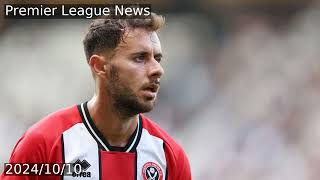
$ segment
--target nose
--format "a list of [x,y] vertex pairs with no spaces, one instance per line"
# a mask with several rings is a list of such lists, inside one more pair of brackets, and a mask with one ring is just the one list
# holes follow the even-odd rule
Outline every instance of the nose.
[[159,62],[154,59],[153,59],[150,64],[150,67],[148,72],[148,76],[152,79],[157,79],[161,77],[164,73],[164,70]]

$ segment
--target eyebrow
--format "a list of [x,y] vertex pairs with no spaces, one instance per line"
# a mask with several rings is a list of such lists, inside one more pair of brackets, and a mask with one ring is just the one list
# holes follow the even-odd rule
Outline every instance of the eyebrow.
[[[141,55],[145,56],[143,55],[146,55],[150,53],[146,51],[140,51],[138,52],[132,53],[131,56]],[[162,53],[155,53],[154,56],[157,57],[163,57]]]
[[155,56],[158,57],[162,58],[163,56],[163,54],[161,53],[156,53]]

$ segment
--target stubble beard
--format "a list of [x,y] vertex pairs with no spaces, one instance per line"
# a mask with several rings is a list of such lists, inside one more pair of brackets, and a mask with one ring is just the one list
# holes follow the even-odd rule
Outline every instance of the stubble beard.
[[153,108],[155,103],[155,99],[151,103],[149,102],[140,102],[139,99],[132,89],[125,84],[127,83],[123,83],[119,77],[119,73],[117,68],[115,66],[111,65],[110,70],[110,78],[108,81],[106,89],[112,102],[113,108],[116,113],[122,118],[127,118],[131,117],[140,113],[150,112]]

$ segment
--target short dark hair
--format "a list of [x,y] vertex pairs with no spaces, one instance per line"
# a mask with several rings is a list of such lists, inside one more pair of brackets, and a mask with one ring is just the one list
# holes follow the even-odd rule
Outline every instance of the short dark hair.
[[88,63],[91,56],[96,53],[100,53],[106,50],[114,50],[118,45],[122,41],[124,33],[126,32],[128,28],[144,28],[149,31],[156,31],[164,25],[165,21],[163,16],[155,14],[156,13],[151,13],[150,17],[146,18],[134,19],[123,19],[101,18],[97,19],[93,21],[90,25],[87,33],[83,41],[84,49]]

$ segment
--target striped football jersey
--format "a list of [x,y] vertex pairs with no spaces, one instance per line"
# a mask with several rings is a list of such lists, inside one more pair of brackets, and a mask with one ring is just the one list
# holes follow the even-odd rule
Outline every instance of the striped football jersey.
[[[125,147],[116,147],[109,144],[95,125],[90,115],[87,107],[87,103],[83,103],[56,112],[49,115],[31,127],[19,140],[15,146],[10,158],[9,163],[27,163],[31,166],[37,163],[38,165],[49,164],[50,168],[47,167],[47,175],[44,169],[41,175],[39,175],[39,166],[34,175],[26,175],[15,173],[12,175],[6,175],[6,168],[2,174],[0,179],[39,179],[88,180],[175,180],[191,180],[191,175],[189,163],[185,153],[181,147],[163,130],[156,124],[147,118],[142,114],[140,114],[138,124],[134,132]],[[58,173],[51,172],[54,165],[59,165],[59,166]]]

